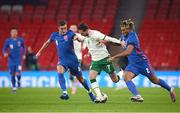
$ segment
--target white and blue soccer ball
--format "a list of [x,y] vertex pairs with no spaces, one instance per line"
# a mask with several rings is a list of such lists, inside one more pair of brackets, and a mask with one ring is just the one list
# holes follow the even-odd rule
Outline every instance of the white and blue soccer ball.
[[101,103],[107,103],[105,102],[109,99],[108,98],[107,94],[104,93],[103,92],[101,97],[98,97],[96,98],[98,102],[99,101]]
[[107,94],[103,93],[102,95],[103,95],[104,100],[106,100],[107,102],[108,98]]

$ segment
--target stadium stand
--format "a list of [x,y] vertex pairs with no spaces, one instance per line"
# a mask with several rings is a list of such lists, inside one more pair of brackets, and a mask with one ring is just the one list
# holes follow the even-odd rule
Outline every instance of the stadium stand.
[[[0,47],[1,49],[5,40],[9,35],[9,30],[11,26],[16,26],[19,30],[19,35],[25,38],[26,46],[31,46],[35,52],[40,48],[45,40],[47,40],[50,35],[53,31],[57,31],[57,24],[58,20],[62,19],[66,19],[71,24],[77,24],[81,21],[88,23],[93,28],[95,28],[107,34],[111,34],[112,30],[113,22],[115,17],[118,1],[119,0],[112,0],[114,1],[107,0],[103,1],[103,0],[55,0],[29,0],[25,1],[21,0],[19,2],[11,0],[6,1],[2,0],[0,2],[1,6],[0,15],[1,20],[0,23],[1,24],[0,29]],[[57,61],[55,48],[52,44],[46,51],[52,51],[50,52],[45,52],[40,56],[39,61],[41,69],[56,69],[51,67],[56,67]],[[1,55],[0,60],[0,68],[6,69],[6,65],[7,61],[4,60]],[[90,58],[88,59],[86,58],[84,62],[85,66],[90,64]],[[87,48],[83,53],[86,54],[87,52]],[[115,6],[109,5],[110,2]]]
[[140,37],[141,45],[145,52],[149,57],[152,62],[152,65],[157,69],[162,69],[160,68],[169,69],[180,69],[180,47],[179,49],[180,40],[178,37],[178,33],[180,30],[180,22],[179,17],[180,1],[178,0],[148,0],[148,3],[146,11],[139,35]]
[[[25,0],[27,1],[21,0],[17,1],[11,0],[0,0],[0,44],[1,49],[5,40],[9,35],[9,28],[12,26],[17,26],[19,29],[19,35],[25,38],[26,46],[32,46],[35,52],[41,47],[44,41],[48,39],[49,35],[54,31],[57,31],[57,21],[60,19],[65,19],[69,21],[69,24],[77,24],[82,21],[88,23],[92,29],[96,29],[101,31],[106,34],[110,35],[112,32],[118,6],[120,2],[119,0]],[[145,52],[150,58],[154,67],[158,69],[162,68],[175,69],[180,69],[180,40],[178,37],[178,32],[180,32],[179,10],[180,2],[179,0],[148,0],[146,10],[139,34],[140,39],[142,48]],[[41,69],[55,69],[57,61],[57,57],[54,45],[50,45],[52,46],[45,51],[39,59]],[[0,58],[0,70],[7,69],[6,66],[7,61],[2,58],[2,55]],[[88,66],[90,63],[90,59],[83,58],[84,65]],[[86,48],[83,53],[84,54],[88,53]]]

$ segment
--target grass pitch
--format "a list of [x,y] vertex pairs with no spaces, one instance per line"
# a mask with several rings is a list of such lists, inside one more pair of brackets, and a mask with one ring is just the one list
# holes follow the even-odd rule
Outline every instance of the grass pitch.
[[76,95],[71,95],[69,89],[70,99],[66,101],[64,100],[59,99],[59,97],[61,93],[59,88],[23,88],[17,91],[17,94],[13,94],[10,88],[0,88],[0,112],[112,112],[166,112],[180,112],[180,89],[176,87],[177,99],[176,103],[172,103],[170,99],[169,93],[165,90],[161,88],[140,88],[138,89],[143,97],[145,101],[142,103],[133,103],[130,101],[131,93],[126,89],[128,88],[123,89],[107,88],[103,88],[102,91],[106,93],[108,95],[108,99],[107,103],[103,104],[96,104],[90,101],[89,97],[86,92],[83,88],[79,88]]

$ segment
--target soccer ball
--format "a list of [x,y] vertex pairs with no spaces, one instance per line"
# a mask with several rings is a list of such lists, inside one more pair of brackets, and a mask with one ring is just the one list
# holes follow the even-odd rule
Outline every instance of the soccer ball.
[[106,102],[108,98],[107,94],[103,93],[102,92],[102,96],[97,96],[96,99],[95,103],[106,103]]
[[100,103],[107,103],[105,102],[109,99],[108,98],[107,94],[103,93],[102,92],[102,97]]
[[103,98],[107,100],[108,98],[107,94],[103,93],[102,92]]

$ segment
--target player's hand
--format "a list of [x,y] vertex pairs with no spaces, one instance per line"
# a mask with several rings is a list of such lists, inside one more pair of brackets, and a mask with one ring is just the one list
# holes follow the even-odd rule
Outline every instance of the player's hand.
[[4,53],[4,56],[5,58],[8,57],[8,53]]
[[90,54],[86,54],[85,53],[84,58],[89,58],[90,56]]
[[39,51],[36,55],[37,59],[40,55],[40,52]]
[[24,61],[26,58],[26,56],[24,54],[23,57]]
[[111,62],[115,60],[115,58],[113,57],[111,57],[106,60],[110,62]]
[[125,41],[121,41],[120,43],[123,48],[127,47],[126,46],[126,45]]

